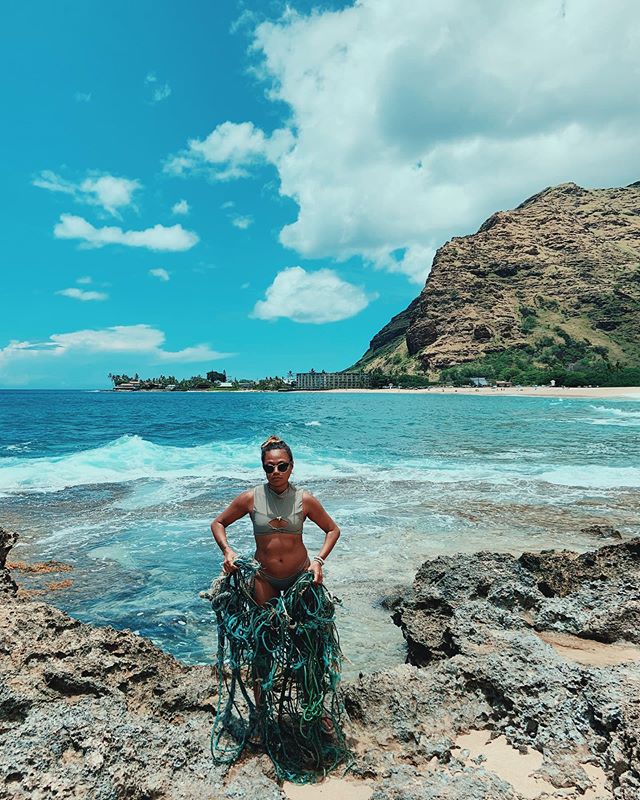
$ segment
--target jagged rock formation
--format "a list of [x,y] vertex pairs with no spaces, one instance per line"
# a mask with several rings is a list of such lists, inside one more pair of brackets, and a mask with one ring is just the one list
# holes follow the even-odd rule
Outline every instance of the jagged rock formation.
[[[409,664],[403,677],[380,674],[362,680],[349,696],[352,716],[372,730],[379,729],[383,721],[402,738],[404,762],[456,756],[453,732],[483,727],[503,736],[515,747],[540,752],[542,759],[536,775],[556,787],[574,786],[584,793],[593,785],[589,772],[594,766],[603,770],[610,783],[589,797],[630,799],[640,797],[640,654],[638,626],[640,607],[640,538],[580,555],[570,552],[525,553],[519,558],[507,554],[481,553],[437,558],[424,563],[415,577],[412,596],[397,608],[394,617],[407,639]],[[408,722],[401,709],[412,710]]]
[[[407,639],[409,664],[367,675],[345,686],[345,702],[351,718],[348,731],[356,757],[353,779],[371,800],[521,800],[540,796],[568,800],[636,800],[640,793],[640,654],[638,624],[640,589],[640,539],[582,554],[552,551],[515,556],[489,553],[443,557],[425,562],[418,571],[412,592],[388,601]],[[16,537],[0,529],[0,571],[6,591],[0,594],[0,798],[39,800],[88,798],[99,800],[206,800],[240,797],[250,800],[275,800],[291,796],[287,787],[277,786],[267,756],[249,754],[232,769],[212,765],[207,741],[215,703],[211,667],[187,667],[133,633],[83,624],[45,603],[19,596],[4,575],[4,559]],[[334,778],[328,796],[348,796],[344,782]]]
[[561,331],[580,343],[585,340],[613,363],[637,365],[640,359],[640,181],[624,188],[588,190],[571,183],[549,188],[530,198],[514,210],[497,212],[486,221],[475,235],[454,238],[437,251],[428,280],[420,296],[404,311],[397,315],[371,340],[370,348],[353,368],[431,372],[481,359],[486,355],[533,345],[533,358],[552,342],[562,344]]
[[277,785],[255,766],[249,776],[240,771],[222,788],[226,770],[212,765],[208,742],[215,706],[215,680],[210,667],[192,667],[184,665],[134,633],[83,624],[50,605],[19,597],[5,567],[5,557],[18,537],[0,528],[0,585],[8,588],[0,595],[0,798],[15,800],[117,799],[146,800],[165,798],[184,800],[240,796],[277,800],[282,796]]

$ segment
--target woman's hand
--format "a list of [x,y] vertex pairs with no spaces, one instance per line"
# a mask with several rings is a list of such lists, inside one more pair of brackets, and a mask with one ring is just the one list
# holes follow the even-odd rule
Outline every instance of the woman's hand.
[[316,585],[319,585],[323,583],[323,576],[322,567],[318,561],[312,561],[307,571],[313,573],[314,577],[313,583]]
[[224,552],[223,570],[226,574],[230,574],[238,570],[238,567],[234,564],[238,556],[229,546]]

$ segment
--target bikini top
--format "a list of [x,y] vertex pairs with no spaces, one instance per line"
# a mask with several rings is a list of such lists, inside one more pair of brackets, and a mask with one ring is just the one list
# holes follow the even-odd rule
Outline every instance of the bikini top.
[[266,534],[281,533],[301,534],[304,520],[303,507],[303,489],[298,489],[290,483],[287,489],[281,494],[277,493],[266,483],[254,487],[254,500],[253,509],[250,515],[253,525],[254,535],[258,536]]

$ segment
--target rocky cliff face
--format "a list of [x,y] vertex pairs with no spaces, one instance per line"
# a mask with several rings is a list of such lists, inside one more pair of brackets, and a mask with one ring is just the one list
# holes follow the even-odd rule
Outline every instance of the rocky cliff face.
[[377,334],[357,367],[372,369],[437,372],[443,368],[479,360],[489,354],[530,345],[541,351],[549,339],[561,342],[561,332],[601,350],[614,363],[638,365],[640,358],[640,181],[625,188],[588,190],[571,183],[549,188],[532,197],[513,210],[498,212],[488,219],[476,234],[454,238],[437,251],[430,274],[421,295]]

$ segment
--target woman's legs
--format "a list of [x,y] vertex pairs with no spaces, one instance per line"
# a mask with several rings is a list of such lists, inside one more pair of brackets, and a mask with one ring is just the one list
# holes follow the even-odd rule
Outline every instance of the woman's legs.
[[[270,583],[263,578],[258,573],[255,577],[254,588],[254,600],[258,605],[263,606],[270,600],[277,595],[279,590],[275,589]],[[260,680],[262,676],[258,675],[254,677],[253,691],[256,707],[259,708],[261,704],[261,697]],[[253,744],[261,744],[262,732],[258,726],[250,735],[250,742]]]
[[275,589],[269,582],[260,576],[260,572],[255,575],[254,592],[254,599],[258,605],[263,606],[270,600],[277,595],[279,590]]

